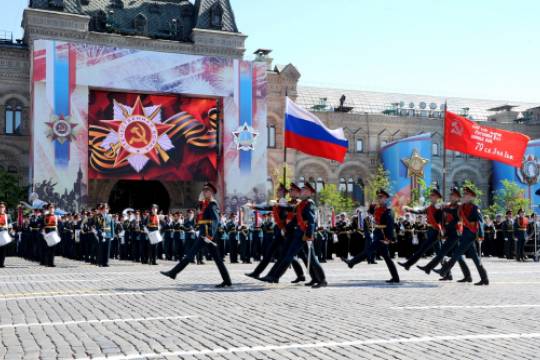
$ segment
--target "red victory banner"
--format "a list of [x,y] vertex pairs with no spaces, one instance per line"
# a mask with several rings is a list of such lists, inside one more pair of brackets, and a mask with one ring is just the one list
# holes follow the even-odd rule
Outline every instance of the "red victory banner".
[[457,151],[478,157],[501,162],[516,167],[520,167],[529,141],[529,137],[523,134],[484,126],[450,112],[446,112],[444,139],[445,149]]

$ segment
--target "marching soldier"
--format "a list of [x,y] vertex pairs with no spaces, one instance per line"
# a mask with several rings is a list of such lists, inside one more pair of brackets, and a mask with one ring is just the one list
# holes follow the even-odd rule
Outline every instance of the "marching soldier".
[[526,261],[525,252],[524,250],[526,241],[528,236],[527,231],[528,231],[529,221],[525,215],[525,211],[523,209],[519,209],[517,217],[514,224],[514,232],[517,240],[516,247],[516,261],[520,262],[521,261]]
[[413,241],[414,237],[414,223],[412,222],[410,214],[406,213],[403,221],[402,222],[403,236],[402,241],[400,245],[400,256],[408,258],[412,255],[412,251],[414,247]]
[[367,250],[349,260],[345,259],[344,260],[351,269],[357,264],[366,259],[373,253],[376,252],[384,259],[392,277],[385,282],[390,283],[399,283],[400,281],[397,270],[390,256],[389,249],[389,245],[395,240],[394,235],[394,218],[391,209],[386,205],[390,196],[385,190],[381,189],[377,193],[377,204],[375,204],[370,207],[370,211],[373,215],[374,225],[373,243]]
[[327,287],[325,274],[317,258],[313,249],[313,244],[316,227],[316,209],[314,201],[310,198],[317,192],[307,181],[301,191],[301,195],[302,201],[294,208],[295,220],[295,227],[293,240],[286,251],[285,255],[279,262],[278,266],[270,277],[266,277],[265,281],[274,282],[278,282],[280,278],[291,264],[296,256],[307,248],[307,255],[301,254],[305,262],[310,265],[308,269],[312,279],[310,283],[304,284],[313,288]]
[[459,244],[451,259],[443,265],[441,269],[435,271],[444,277],[461,257],[466,254],[471,257],[476,266],[481,278],[481,280],[474,285],[489,285],[487,273],[481,262],[480,258],[474,248],[474,243],[478,238],[481,242],[483,238],[482,217],[478,208],[473,202],[477,194],[468,186],[463,189],[464,194],[463,203],[459,208],[458,215],[463,227],[462,233],[460,239]]
[[[461,193],[458,188],[452,188],[450,196],[450,203],[442,208],[443,212],[444,232],[445,240],[437,254],[424,266],[417,265],[418,268],[428,274],[442,261],[447,254],[449,254],[456,249],[460,239],[460,235],[462,231],[459,216]],[[464,276],[465,277],[457,282],[472,282],[470,271],[463,257],[456,257]],[[449,270],[441,280],[454,280]]]
[[415,210],[408,207],[404,207],[404,210],[417,214],[426,214],[427,218],[427,240],[420,243],[420,248],[405,262],[399,263],[397,264],[408,270],[412,266],[429,250],[434,247],[440,248],[440,240],[443,233],[443,214],[441,201],[442,197],[441,193],[436,189],[432,189],[430,195],[430,205],[423,209]]
[[219,221],[219,212],[218,205],[214,198],[217,191],[213,184],[207,183],[202,190],[203,199],[200,204],[199,214],[197,220],[197,225],[199,232],[199,236],[196,240],[192,248],[190,248],[186,255],[174,268],[167,272],[160,272],[164,275],[173,279],[185,268],[201,249],[206,247],[210,253],[220,272],[223,282],[215,287],[222,288],[232,286],[230,277],[214,239]]
[[[192,249],[196,241],[195,220],[194,213],[192,209],[188,209],[187,213],[187,217],[184,221],[185,237],[185,249]],[[196,254],[197,259],[197,263],[202,263],[202,254]]]

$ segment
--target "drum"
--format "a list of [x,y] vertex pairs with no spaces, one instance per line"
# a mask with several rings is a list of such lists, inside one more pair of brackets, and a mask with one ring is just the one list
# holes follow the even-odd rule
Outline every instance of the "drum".
[[154,245],[159,243],[162,241],[162,237],[160,232],[158,231],[160,230],[156,230],[148,233],[148,237],[151,244]]
[[47,244],[50,247],[54,246],[61,242],[61,239],[58,234],[57,231],[54,231],[44,234],[44,237]]
[[13,239],[10,235],[8,231],[1,231],[0,234],[0,247],[9,244]]

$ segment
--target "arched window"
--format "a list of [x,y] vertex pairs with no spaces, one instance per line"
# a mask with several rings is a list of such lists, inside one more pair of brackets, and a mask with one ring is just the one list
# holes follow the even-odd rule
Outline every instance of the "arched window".
[[357,153],[362,153],[363,151],[363,140],[361,139],[356,139],[356,149],[355,149]]
[[338,190],[342,192],[346,192],[347,188],[347,186],[345,178],[340,178],[339,183]]
[[222,28],[223,8],[222,8],[220,3],[216,3],[210,10],[210,26],[215,29],[220,29]]
[[432,143],[432,156],[439,156],[439,144],[437,143]]
[[349,178],[347,181],[347,192],[348,194],[352,194],[354,189],[354,182],[352,178]]
[[14,135],[21,133],[22,117],[22,105],[17,99],[13,99],[6,102],[5,111],[5,128],[4,130],[5,134]]
[[137,15],[134,20],[134,27],[137,32],[145,34],[147,31],[147,19],[145,15],[141,13]]
[[301,176],[299,179],[298,184],[296,184],[300,187],[303,187],[305,183],[305,177]]
[[318,179],[317,177],[316,188],[317,192],[319,192],[323,190],[324,188],[324,182],[322,178],[320,176]]
[[268,138],[267,140],[268,148],[276,148],[276,127],[273,125],[269,125],[268,128]]

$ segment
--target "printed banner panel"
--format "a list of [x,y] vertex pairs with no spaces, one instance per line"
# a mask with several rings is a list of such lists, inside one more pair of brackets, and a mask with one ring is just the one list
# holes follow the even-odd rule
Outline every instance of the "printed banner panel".
[[[51,40],[36,40],[33,45],[32,128],[32,144],[31,159],[34,197],[47,201],[54,201],[66,210],[75,210],[86,204],[89,179],[151,179],[183,181],[199,181],[215,179],[227,206],[234,197],[242,204],[249,199],[265,200],[267,179],[266,144],[266,64],[216,57],[154,52]],[[217,124],[218,132],[214,134],[210,118],[218,101],[222,124]],[[131,118],[128,124],[114,123],[116,114]],[[122,144],[136,154],[141,156],[128,156],[118,147]],[[216,149],[204,148],[203,144],[208,144],[216,139]],[[140,115],[133,112],[140,96]],[[192,132],[183,130],[182,125],[194,127]],[[186,173],[184,161],[193,164]],[[173,118],[181,113],[190,113],[184,118]],[[159,105],[162,114],[153,114]],[[153,116],[161,121],[146,121]],[[182,122],[188,117],[195,120]],[[168,171],[158,172],[166,166]],[[196,159],[202,160],[194,165]]]
[[198,181],[215,181],[217,177],[217,103],[216,99],[191,98],[178,95],[150,95],[91,90],[88,119],[89,129],[89,179],[100,179],[115,178],[131,180]]
[[431,147],[432,143],[431,134],[427,133],[399,140],[391,143],[382,148],[380,154],[384,168],[388,173],[391,188],[392,204],[394,208],[399,212],[402,206],[409,204],[411,200],[411,190],[420,188],[419,179],[423,180],[427,186],[431,185],[432,150]]
[[503,188],[502,180],[507,180],[518,184],[525,192],[525,196],[529,198],[536,212],[538,209],[538,204],[540,204],[540,196],[536,195],[536,191],[540,190],[540,139],[538,139],[529,141],[520,167],[514,167],[510,165],[495,161],[492,162],[493,171],[492,180],[492,185],[494,192]]

